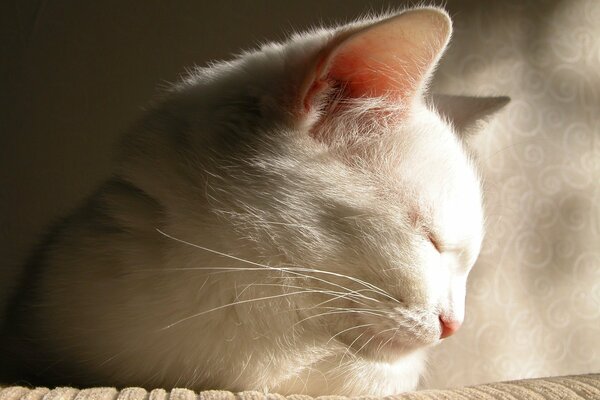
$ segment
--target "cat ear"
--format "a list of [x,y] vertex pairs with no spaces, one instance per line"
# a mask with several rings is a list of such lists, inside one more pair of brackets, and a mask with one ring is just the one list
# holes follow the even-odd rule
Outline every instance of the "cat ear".
[[304,112],[308,112],[319,104],[319,98],[331,88],[340,88],[342,96],[350,98],[391,96],[394,100],[409,103],[416,95],[420,95],[426,86],[432,73],[448,42],[451,34],[451,20],[444,11],[434,8],[423,8],[409,11],[376,23],[339,34],[316,58],[312,64],[301,88],[301,107]]
[[495,113],[509,103],[510,98],[505,96],[495,97],[475,97],[454,95],[432,94],[430,99],[433,106],[439,113],[450,121],[458,134],[462,136],[467,136],[473,133],[481,122],[485,121]]

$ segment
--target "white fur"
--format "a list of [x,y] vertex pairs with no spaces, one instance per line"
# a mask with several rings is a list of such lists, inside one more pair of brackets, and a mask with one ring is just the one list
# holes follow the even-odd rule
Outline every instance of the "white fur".
[[[162,100],[127,138],[117,175],[146,193],[141,196],[109,185],[97,195],[119,232],[104,234],[80,221],[68,224],[46,256],[35,304],[42,305],[27,316],[32,336],[46,338],[39,347],[60,360],[54,367],[85,383],[240,390],[255,389],[285,393],[364,395],[387,395],[415,388],[424,365],[425,348],[440,342],[440,314],[463,320],[465,280],[478,254],[484,229],[479,179],[456,133],[418,96],[409,105],[395,104],[385,98],[348,100],[343,111],[329,116],[321,107],[299,119],[290,111],[291,93],[300,86],[303,73],[318,50],[336,35],[335,30],[318,30],[282,44],[270,44],[231,61],[195,71]],[[440,239],[441,254],[427,238],[430,230]],[[314,129],[332,140],[315,140]]]

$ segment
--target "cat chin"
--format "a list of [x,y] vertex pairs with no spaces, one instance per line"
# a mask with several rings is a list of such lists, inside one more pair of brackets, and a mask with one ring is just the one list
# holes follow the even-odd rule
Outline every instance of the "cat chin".
[[440,343],[439,333],[433,332],[424,332],[418,336],[410,335],[388,335],[376,330],[369,330],[366,335],[355,337],[347,337],[342,340],[354,355],[371,362],[384,363],[393,364],[417,352],[421,352],[426,349]]
[[388,343],[384,345],[380,344],[375,344],[372,346],[365,346],[360,352],[360,356],[366,360],[374,362],[393,364],[415,353],[426,349],[438,343],[438,340],[434,343],[423,344],[403,343]]

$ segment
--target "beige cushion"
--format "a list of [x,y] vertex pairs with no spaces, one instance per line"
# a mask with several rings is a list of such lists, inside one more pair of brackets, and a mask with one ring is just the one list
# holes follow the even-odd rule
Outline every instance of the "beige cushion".
[[[545,378],[486,384],[450,390],[431,390],[408,393],[386,397],[387,400],[424,400],[428,399],[449,400],[456,399],[466,400],[470,399],[477,400],[541,400],[576,399],[596,400],[600,399],[600,374]],[[128,388],[120,390],[113,388],[95,388],[79,390],[72,388],[56,388],[51,390],[47,388],[38,388],[32,389],[17,386],[0,388],[0,400],[197,400],[312,400],[311,396],[297,395],[284,396],[250,391],[235,394],[231,392],[216,390],[196,393],[187,389],[175,389],[170,392],[160,389],[155,389],[149,392],[141,388]],[[349,399],[342,396],[322,396],[317,399],[338,400]]]

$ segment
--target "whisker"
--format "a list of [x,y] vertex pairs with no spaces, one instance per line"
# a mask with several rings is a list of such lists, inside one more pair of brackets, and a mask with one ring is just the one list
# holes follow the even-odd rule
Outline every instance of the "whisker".
[[[378,300],[361,294],[361,292],[376,292],[370,289],[360,289],[356,290],[347,288],[333,282],[328,281],[324,279],[301,273],[296,271],[300,268],[286,268],[265,266],[257,268],[239,267],[205,267],[207,268],[202,267],[190,268],[195,270],[208,269],[220,269],[224,270],[211,273],[208,275],[215,275],[229,272],[244,271],[253,271],[269,269],[274,271],[283,272],[295,275],[299,278],[312,279],[350,291],[348,293],[356,294],[365,299],[376,302],[380,302]],[[312,272],[316,270],[304,268],[305,271]],[[286,277],[282,279],[295,279],[291,277]]]
[[344,360],[347,355],[353,355],[351,356],[355,357],[355,355],[350,353],[351,350],[353,345],[368,331],[366,330],[359,335],[359,336],[354,339],[346,349],[346,350],[342,356],[338,365],[338,368],[341,368],[342,365]]
[[351,330],[356,329],[363,327],[373,326],[376,324],[372,324],[372,323],[370,324],[365,324],[351,327],[343,330],[337,333],[328,340],[326,344],[328,345],[328,344],[338,336],[346,332]]
[[379,345],[376,351],[378,352],[387,345],[390,341],[394,339],[399,330],[398,328],[395,328],[395,331],[393,335],[385,342]]
[[[211,249],[183,240],[170,235],[157,228],[155,229],[164,236],[180,243],[188,245],[208,252],[232,259],[251,265],[271,270],[279,271],[292,272],[302,271],[303,272],[311,272],[325,274],[347,279],[372,289],[377,293],[392,300],[397,303],[400,303],[400,301],[391,296],[381,288],[357,278],[334,272],[315,269],[310,269],[292,265],[295,268],[277,268],[270,266],[261,264]],[[340,286],[334,283],[324,280],[322,281],[332,285]]]
[[367,308],[360,308],[338,307],[325,307],[309,306],[311,307],[299,308],[295,309],[298,311],[304,311],[311,310],[319,308],[321,309],[338,310],[350,310],[359,312],[363,312],[380,317],[384,317],[388,316],[385,313],[375,309]]
[[251,287],[256,286],[265,286],[280,287],[284,288],[304,290],[308,293],[313,293],[328,294],[336,296],[335,298],[324,301],[310,308],[316,308],[322,304],[342,298],[353,297],[353,292],[340,292],[331,290],[300,286],[287,284],[273,283],[260,283],[254,282],[247,285],[242,291],[237,294],[236,298],[239,298],[245,291]]
[[295,323],[293,326],[294,327],[303,322],[308,320],[322,316],[349,313],[355,313],[370,314],[378,316],[381,316],[372,312],[363,311],[352,309],[341,309],[339,310],[332,310],[322,313],[310,316],[307,317]]
[[[379,301],[361,293],[366,291],[373,292],[369,289],[363,289],[353,290],[323,279],[282,269],[281,272],[285,272],[298,276],[294,277],[281,277],[281,279],[299,279],[304,278],[317,280],[349,291],[347,292],[339,292],[323,289],[320,293],[336,295],[312,307],[316,308],[322,305],[343,298],[351,298],[353,302],[364,306],[368,305],[358,299],[362,299],[375,302]],[[243,267],[239,268],[233,267],[191,267],[189,268],[168,268],[169,271],[209,270],[223,270],[207,274],[209,276],[222,273],[241,271],[255,271],[259,270],[264,271],[264,267],[255,268]],[[277,284],[257,283],[255,282],[245,288],[241,292],[237,294],[236,298],[240,296],[250,286],[277,286],[312,290],[317,288],[296,286],[287,284]],[[136,271],[163,270],[161,269],[137,269]],[[205,286],[208,280],[208,276],[200,288]]]
[[296,292],[293,292],[262,297],[244,300],[241,300],[219,306],[183,318],[160,329],[161,331],[168,329],[172,327],[188,320],[194,318],[219,310],[231,307],[236,305],[249,303],[266,300],[278,298],[300,294],[305,294],[307,291],[300,291]]
[[345,278],[371,289],[376,293],[388,298],[396,303],[401,304],[401,302],[382,289],[370,283],[364,281],[360,279],[350,276],[329,271],[320,270],[316,269],[312,269],[300,267],[297,267],[293,270],[307,271],[321,273],[331,275],[338,277]]
[[[297,276],[299,278],[303,278],[316,280],[348,291],[347,294],[354,294],[359,297],[370,301],[379,302],[379,300],[361,294],[361,292],[375,292],[370,289],[362,289],[354,290],[324,279],[305,274],[300,273],[291,268],[284,268],[268,266],[262,266],[253,268],[249,267],[185,267],[162,269],[158,268],[144,269],[138,269],[132,270],[133,272],[164,271],[170,272],[174,271],[178,272],[185,271],[192,271],[215,270],[217,271],[206,274],[208,276],[221,274],[231,272],[256,271],[274,271],[286,273]],[[291,277],[283,277],[283,279],[294,279]],[[310,269],[303,269],[307,271],[314,271]]]
[[357,353],[361,353],[359,352],[371,342],[376,336],[381,335],[381,334],[392,330],[396,330],[398,328],[390,328],[379,332],[377,332],[366,342],[355,352]]

